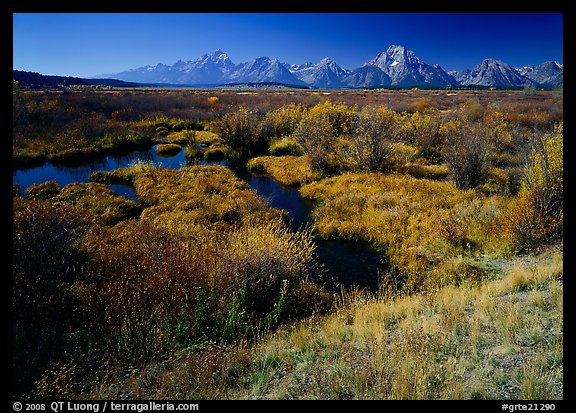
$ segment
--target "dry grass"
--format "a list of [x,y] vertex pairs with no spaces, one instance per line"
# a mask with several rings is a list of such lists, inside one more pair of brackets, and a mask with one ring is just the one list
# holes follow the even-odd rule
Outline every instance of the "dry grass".
[[106,225],[111,225],[124,220],[136,217],[140,214],[143,208],[137,203],[118,195],[112,190],[101,183],[72,183],[62,187],[53,181],[48,181],[44,183],[33,185],[25,192],[28,199],[39,200],[47,200],[56,205],[66,203],[71,204],[88,213],[94,223],[102,223]]
[[403,165],[399,165],[395,168],[396,172],[401,173],[407,174],[416,178],[435,180],[443,180],[447,178],[449,172],[447,164],[435,165],[428,165],[420,163],[413,163],[409,162]]
[[[352,294],[338,312],[311,326],[299,326],[270,340],[258,350],[258,357],[278,358],[286,373],[283,377],[273,371],[268,374],[278,379],[268,382],[267,391],[259,397],[304,398],[414,399],[471,399],[476,398],[513,399],[554,399],[563,397],[562,376],[562,257],[561,252],[554,252],[552,256],[530,264],[515,263],[502,279],[475,287],[445,287],[433,294],[374,299]],[[528,276],[528,291],[523,293],[516,288],[513,279],[518,272],[537,274]],[[240,398],[252,397],[259,392],[253,386],[238,392]],[[309,362],[303,363],[302,356]]]
[[257,173],[266,173],[270,175],[277,181],[285,185],[292,186],[302,185],[322,178],[322,174],[311,169],[306,156],[283,156],[279,157],[271,156],[263,156],[261,157],[253,158],[249,160],[247,166],[248,170]]
[[[356,291],[344,295],[336,311],[327,316],[310,318],[270,335],[266,335],[252,345],[239,346],[196,374],[208,378],[204,383],[192,376],[193,367],[216,348],[175,363],[173,367],[151,366],[131,379],[115,384],[114,388],[122,388],[125,394],[139,397],[257,399],[505,399],[548,400],[563,398],[563,296],[562,250],[552,249],[542,256],[507,261],[501,278],[474,286],[447,286],[432,293],[400,296],[372,296]],[[109,398],[118,396],[99,385],[89,397]]]
[[[450,273],[456,266],[448,266],[444,272],[439,265],[460,255],[471,256],[483,254],[499,256],[508,253],[508,239],[499,229],[503,218],[501,211],[511,201],[507,198],[483,196],[476,191],[459,191],[452,182],[424,180],[401,174],[386,175],[377,173],[359,174],[348,173],[306,185],[301,190],[302,195],[319,202],[314,211],[314,228],[320,236],[368,241],[377,246],[386,249],[391,265],[397,269],[404,280],[404,288],[408,291],[419,288],[425,282],[442,284],[441,278],[468,278],[470,271],[482,272],[466,266],[458,266],[462,271]],[[433,268],[437,270],[433,273],[426,273]]]

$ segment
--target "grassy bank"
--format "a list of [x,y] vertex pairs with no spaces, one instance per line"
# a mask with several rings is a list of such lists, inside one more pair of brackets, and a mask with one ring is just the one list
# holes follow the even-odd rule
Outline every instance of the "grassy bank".
[[308,319],[261,338],[257,343],[230,347],[208,348],[198,354],[183,357],[161,365],[153,364],[135,372],[130,378],[95,385],[83,398],[116,398],[120,395],[130,398],[235,399],[483,399],[550,400],[563,398],[563,262],[561,249],[552,249],[539,256],[499,261],[501,277],[476,285],[446,286],[432,293],[395,296],[384,292],[376,296],[355,292],[345,293],[333,314]]

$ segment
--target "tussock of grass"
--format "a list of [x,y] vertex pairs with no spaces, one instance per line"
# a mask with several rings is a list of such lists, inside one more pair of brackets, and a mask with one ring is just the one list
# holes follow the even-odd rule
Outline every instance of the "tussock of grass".
[[56,181],[51,180],[38,184],[33,184],[27,189],[25,194],[28,199],[41,200],[46,200],[51,198],[57,195],[61,192],[62,188]]
[[163,169],[149,163],[140,162],[130,167],[107,172],[92,173],[91,179],[99,182],[128,184],[134,187],[139,198],[148,206],[142,214],[142,218],[174,233],[182,234],[198,226],[203,226],[215,229],[224,229],[250,222],[269,222],[285,218],[285,213],[270,208],[265,200],[258,197],[255,192],[249,189],[247,183],[237,178],[231,170],[222,166],[191,166],[177,170]]
[[224,141],[215,133],[210,131],[196,131],[196,142],[205,145],[205,146],[209,146],[214,144],[223,145]]
[[173,132],[166,136],[166,142],[180,145],[185,146],[196,141],[199,131],[191,130],[183,130],[181,131]]
[[251,219],[266,222],[284,217],[281,212],[270,209],[264,200],[258,197],[255,192],[249,190],[247,184],[235,176],[233,172],[223,166],[192,166],[176,170],[169,170],[152,167],[144,168],[136,174],[134,185],[138,197],[151,206],[143,212],[142,219],[155,223],[160,226],[178,231],[184,231],[193,224],[221,227],[233,224],[238,225]]
[[118,195],[112,190],[100,183],[73,183],[62,187],[54,181],[47,181],[47,182],[30,186],[26,192],[26,198],[33,200],[44,200],[55,204],[64,203],[68,203],[83,209],[91,215],[94,222],[98,222],[110,225],[128,219],[136,217],[141,213],[142,207],[137,203]]
[[27,166],[40,165],[44,163],[48,158],[46,151],[42,149],[26,148],[21,149],[13,149],[13,161],[15,167],[22,167]]
[[279,182],[285,185],[291,186],[302,185],[320,179],[323,175],[319,172],[313,171],[310,167],[306,156],[264,156],[260,157],[249,159],[247,166],[248,170],[257,173],[266,173],[270,175]]
[[69,202],[77,206],[88,210],[93,216],[95,221],[102,222],[109,225],[128,219],[136,217],[142,212],[142,206],[135,202],[118,195],[112,190],[102,184],[96,183],[72,183],[64,187],[55,201],[60,202]]
[[163,155],[172,155],[176,154],[180,152],[182,148],[179,144],[171,143],[167,143],[169,144],[159,144],[156,148],[157,153]]

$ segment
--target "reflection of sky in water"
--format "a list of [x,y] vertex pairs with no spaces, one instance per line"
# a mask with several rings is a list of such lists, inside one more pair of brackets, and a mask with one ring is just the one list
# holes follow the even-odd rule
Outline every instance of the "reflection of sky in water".
[[114,191],[119,195],[131,200],[136,201],[137,201],[137,198],[135,189],[131,187],[125,185],[119,184],[111,184],[107,186]]
[[[13,184],[19,184],[23,194],[29,186],[33,184],[53,180],[62,186],[75,182],[88,182],[92,172],[97,171],[110,171],[115,169],[128,167],[136,162],[141,161],[152,162],[166,168],[170,168],[177,169],[188,164],[184,155],[184,149],[173,157],[160,156],[156,153],[155,146],[147,150],[135,151],[125,155],[114,155],[108,156],[100,160],[77,166],[65,166],[55,165],[48,162],[41,166],[31,168],[15,170],[13,174]],[[126,189],[118,188],[118,189],[126,193]]]
[[268,176],[251,175],[248,179],[249,186],[256,191],[258,195],[266,199],[271,207],[284,210],[288,212],[292,221],[291,228],[297,229],[303,225],[312,223],[310,215],[312,204],[300,196],[299,189],[282,186]]

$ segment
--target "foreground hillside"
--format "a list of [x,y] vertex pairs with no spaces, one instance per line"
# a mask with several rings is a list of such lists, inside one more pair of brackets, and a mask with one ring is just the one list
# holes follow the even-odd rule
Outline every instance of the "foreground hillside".
[[345,296],[335,312],[323,317],[307,319],[263,337],[253,345],[241,344],[237,347],[209,347],[199,355],[183,355],[171,361],[128,372],[124,378],[96,384],[85,396],[98,398],[273,399],[563,399],[563,270],[562,247],[558,246],[537,257],[525,257],[487,262],[496,275],[494,279],[477,286],[468,285],[448,286],[431,292],[409,296],[395,296],[384,293],[374,296],[351,292]]

